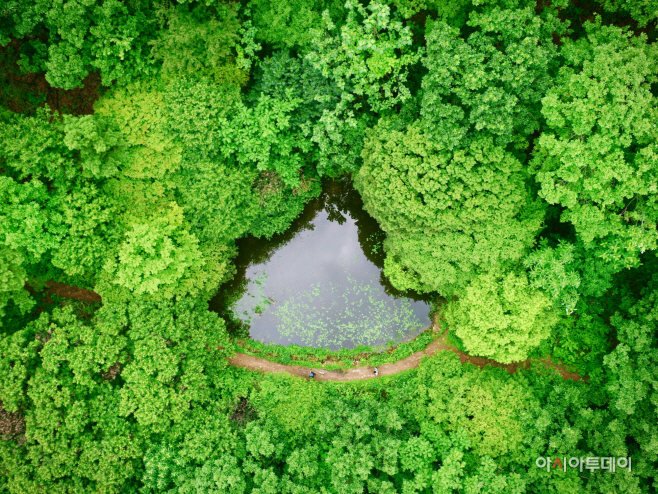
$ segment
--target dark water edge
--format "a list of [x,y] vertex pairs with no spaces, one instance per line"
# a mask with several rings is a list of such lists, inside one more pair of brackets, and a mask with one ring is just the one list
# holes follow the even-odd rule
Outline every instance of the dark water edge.
[[375,220],[364,211],[360,196],[347,177],[324,181],[321,196],[309,202],[287,231],[268,240],[250,236],[237,241],[238,255],[235,260],[237,272],[232,280],[222,285],[209,307],[229,320],[229,331],[235,336],[252,338],[261,342],[326,348],[336,350],[361,346],[377,347],[412,339],[430,325],[428,297],[411,292],[402,293],[394,288],[382,274],[384,255],[382,244],[385,236]]

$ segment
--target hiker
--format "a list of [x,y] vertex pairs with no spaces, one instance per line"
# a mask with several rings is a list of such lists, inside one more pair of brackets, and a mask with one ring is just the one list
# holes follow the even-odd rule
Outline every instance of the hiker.
[[310,371],[309,376],[308,375],[309,379],[313,379],[315,375],[316,374],[312,371]]
[[376,366],[374,370],[374,375],[377,376],[378,376],[378,369]]

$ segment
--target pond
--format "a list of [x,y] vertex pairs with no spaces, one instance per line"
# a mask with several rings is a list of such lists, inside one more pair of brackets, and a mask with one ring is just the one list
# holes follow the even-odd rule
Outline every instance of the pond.
[[[428,300],[414,293],[402,293],[394,289],[382,274],[384,255],[382,248],[384,236],[376,221],[364,211],[360,196],[347,178],[325,181],[320,197],[310,202],[287,231],[268,240],[249,237],[238,241],[237,273],[234,279],[222,286],[210,307],[221,313],[231,312],[232,319],[248,330],[254,340],[284,345],[293,344],[337,350],[344,348],[351,349],[361,345],[377,348],[387,344],[410,340],[430,325]],[[220,306],[225,299],[230,301],[228,306]]]

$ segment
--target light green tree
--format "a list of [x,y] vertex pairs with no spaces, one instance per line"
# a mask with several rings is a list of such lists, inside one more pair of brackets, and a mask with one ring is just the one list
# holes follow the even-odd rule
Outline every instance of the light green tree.
[[549,298],[541,292],[530,288],[526,275],[510,273],[501,276],[493,273],[488,273],[479,276],[473,280],[459,300],[449,304],[445,311],[445,318],[449,327],[464,343],[470,354],[491,358],[502,363],[518,362],[526,359],[529,352],[550,335],[551,327],[558,322]]
[[182,211],[173,204],[171,214],[163,218],[154,218],[151,222],[134,224],[126,234],[126,238],[118,247],[116,258],[109,258],[103,267],[112,283],[127,288],[136,295],[155,294],[168,298],[186,293],[202,291],[207,280],[203,277],[197,278],[205,264],[205,260],[199,248],[198,239],[184,228]]
[[99,178],[106,178],[115,175],[126,158],[126,143],[117,125],[109,119],[95,115],[88,115],[77,117],[65,114],[63,128],[65,135],[63,142],[71,150],[79,151],[85,176]]
[[575,269],[574,245],[566,243],[561,244],[554,248],[549,247],[546,242],[541,242],[541,248],[528,255],[523,261],[525,266],[529,268],[529,278],[531,287],[543,290],[549,296],[556,307],[564,308],[567,314],[571,314],[575,310],[579,297],[580,276]]
[[[501,369],[490,368],[483,371],[473,366],[461,364],[457,356],[449,352],[438,352],[436,356],[420,367],[413,381],[417,386],[413,401],[409,402],[408,409],[420,425],[420,436],[430,442],[434,451],[442,465],[432,476],[438,492],[450,492],[464,483],[465,477],[477,472],[480,462],[493,458],[501,469],[518,461],[524,462],[526,438],[531,435],[526,433],[528,411],[537,412],[540,404],[527,383],[514,378]],[[466,461],[475,453],[480,461],[471,463]],[[510,475],[509,486],[514,485],[519,481]]]
[[238,65],[236,47],[240,40],[240,23],[238,19],[238,3],[217,3],[211,7],[203,4],[192,7],[182,1],[183,5],[172,7],[165,11],[166,29],[160,29],[158,38],[152,42],[154,58],[162,61],[162,76],[167,79],[174,79],[183,76],[206,76],[219,83],[230,83],[245,84],[248,78],[248,72]]

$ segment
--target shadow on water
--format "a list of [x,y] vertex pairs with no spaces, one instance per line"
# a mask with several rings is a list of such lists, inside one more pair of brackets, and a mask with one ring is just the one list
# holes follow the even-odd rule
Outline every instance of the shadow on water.
[[352,348],[361,345],[375,347],[412,338],[429,325],[429,305],[426,297],[396,290],[383,275],[384,254],[382,246],[385,235],[376,222],[363,208],[362,200],[349,179],[345,178],[324,181],[322,195],[309,202],[287,231],[268,239],[261,239],[250,236],[237,241],[238,255],[234,260],[237,270],[235,277],[221,287],[216,297],[211,301],[210,308],[224,316],[229,322],[229,331],[235,336],[250,336],[256,340],[286,345],[292,343],[304,346],[320,346],[331,349]]

